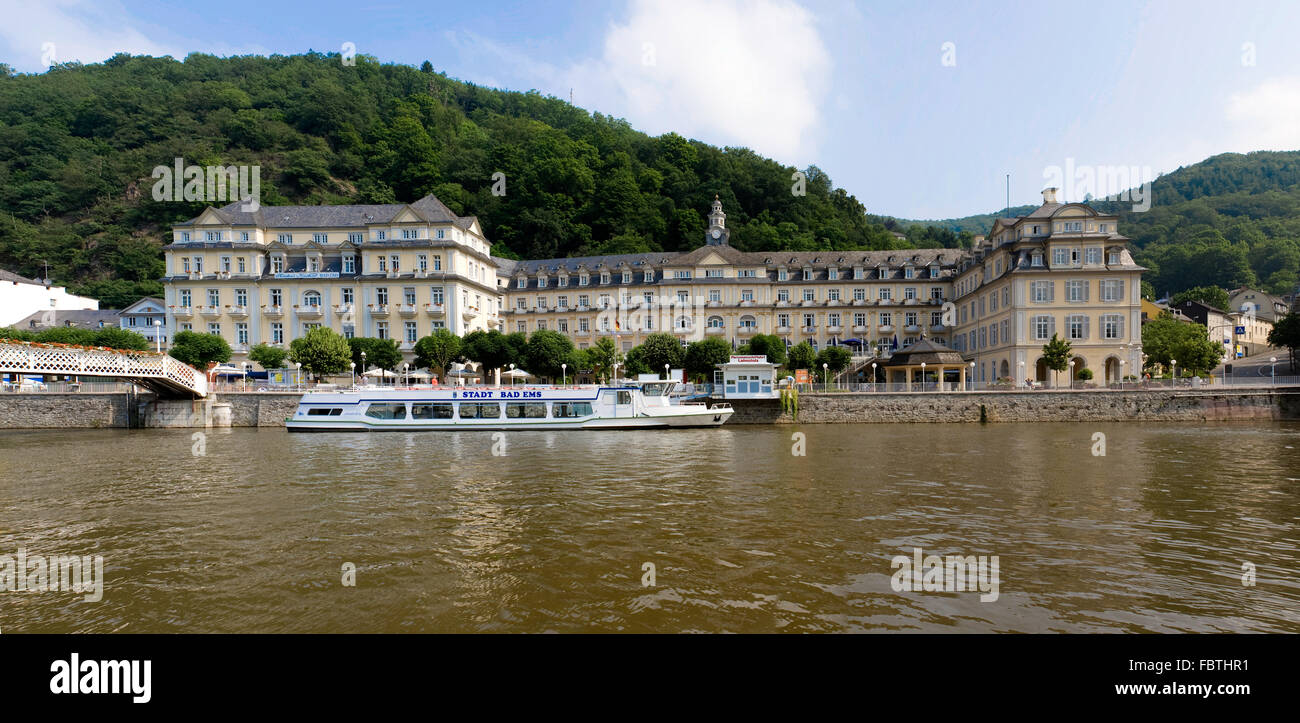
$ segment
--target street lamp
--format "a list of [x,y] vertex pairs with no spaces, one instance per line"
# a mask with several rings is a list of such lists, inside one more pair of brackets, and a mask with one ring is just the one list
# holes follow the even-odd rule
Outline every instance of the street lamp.
[[1071,391],[1073,389],[1074,369],[1075,364],[1074,360],[1070,360],[1068,363],[1069,381]]
[[567,385],[567,363],[561,363],[562,371],[562,386]]
[[350,365],[350,370],[352,381],[352,387],[356,387],[355,378],[355,374],[356,362],[350,362],[349,367]]
[[156,353],[161,354],[161,333],[162,321],[155,319],[153,322],[155,329]]
[[1120,379],[1121,391],[1125,390],[1124,389],[1124,367],[1126,364],[1126,360],[1121,359],[1119,362],[1120,368]]
[[296,374],[298,386],[301,388],[302,384],[301,373],[302,362],[296,362],[295,366],[296,370]]
[[925,371],[927,365],[926,362],[921,362],[921,369],[922,373],[921,378],[921,390],[923,390],[926,382]]
[[363,376],[367,370],[366,363],[366,359],[367,355],[365,351],[362,351],[360,354],[362,360],[362,364]]
[[664,367],[665,369],[665,380],[670,379],[670,363],[665,363]]
[[1171,364],[1171,387],[1175,385],[1177,381],[1176,364],[1176,360],[1171,358],[1170,362]]
[[242,361],[241,365],[243,376],[243,391],[246,392],[247,390],[248,361]]
[[403,386],[409,386],[408,378],[408,374],[409,364],[405,362],[403,364]]
[[974,390],[975,376],[975,372],[976,362],[972,360],[969,364],[970,368],[970,390],[973,391]]
[[1019,361],[1017,364],[1018,369],[1017,370],[1018,379],[1024,379],[1025,383],[1029,380],[1024,376],[1025,372],[1024,369],[1025,365],[1025,361]]
[[617,362],[612,365],[612,372],[611,383],[617,383],[617,369],[619,365]]
[[513,373],[514,369],[515,369],[515,365],[516,364],[512,363],[509,365],[512,373],[511,376],[511,381],[512,387],[515,383],[515,377]]
[[1276,356],[1270,357],[1271,369],[1271,385],[1275,387],[1276,380],[1275,371],[1275,367],[1277,360]]

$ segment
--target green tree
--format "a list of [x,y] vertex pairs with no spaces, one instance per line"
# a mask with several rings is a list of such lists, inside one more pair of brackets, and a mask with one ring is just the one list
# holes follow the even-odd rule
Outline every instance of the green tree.
[[1216,286],[1199,286],[1175,294],[1171,300],[1171,305],[1176,307],[1188,300],[1197,301],[1227,312],[1230,302],[1228,293],[1223,289]]
[[558,379],[561,375],[561,364],[566,364],[571,368],[576,368],[573,343],[565,335],[553,330],[537,330],[529,338],[525,356],[528,371],[534,375]]
[[787,366],[790,369],[811,369],[816,361],[817,352],[813,348],[807,341],[803,341],[793,347],[789,350]]
[[622,362],[623,356],[617,348],[613,340],[608,337],[602,337],[594,344],[585,351],[585,359],[581,359],[580,362],[585,362],[585,368],[590,368],[599,379],[607,382],[611,379],[614,365]]
[[638,375],[651,373],[651,368],[644,358],[644,350],[642,346],[638,345],[627,352],[624,356],[623,366],[624,372],[627,376],[632,377]]
[[316,327],[303,336],[295,339],[290,344],[289,356],[296,363],[301,363],[303,368],[316,377],[323,375],[337,374],[350,369],[349,364],[352,358],[349,340],[327,327]]
[[223,363],[229,361],[231,354],[231,349],[228,343],[218,335],[197,333],[190,331],[181,331],[174,336],[172,345],[168,355],[199,370],[206,370],[211,363]]
[[727,342],[717,337],[711,337],[706,339],[689,344],[686,350],[684,361],[686,372],[696,378],[702,377],[706,380],[711,380],[717,365],[726,363],[732,353],[732,348]]
[[684,361],[684,354],[680,341],[674,336],[667,333],[660,332],[648,335],[640,346],[641,350],[637,359],[647,367],[647,372],[661,373],[666,365],[673,369],[682,368]]
[[[1057,373],[1067,370],[1071,348],[1071,344],[1054,333],[1049,342],[1042,347],[1044,364],[1047,368]],[[1056,376],[1052,384],[1056,385]]]
[[1290,365],[1293,370],[1296,366],[1297,358],[1297,349],[1300,349],[1300,313],[1291,312],[1276,321],[1273,328],[1270,332],[1267,340],[1270,346],[1289,349],[1290,355]]
[[772,335],[755,334],[743,349],[744,353],[753,355],[764,354],[767,358],[768,362],[780,365],[786,364],[787,358],[787,351],[785,343],[780,337]]
[[1197,324],[1178,321],[1163,312],[1159,318],[1147,322],[1142,328],[1142,343],[1148,365],[1157,364],[1168,367],[1173,359],[1177,360],[1179,368],[1201,374],[1208,372],[1220,363],[1223,353],[1222,346],[1209,339],[1206,328]]
[[249,360],[259,364],[265,370],[278,369],[283,368],[288,352],[283,348],[262,343],[258,343],[249,350]]
[[433,333],[418,340],[414,346],[416,367],[425,367],[431,370],[437,369],[439,374],[444,377],[451,363],[462,357],[462,339],[445,328],[438,328]]
[[482,364],[485,376],[493,370],[505,368],[512,362],[521,367],[523,363],[522,357],[516,354],[508,336],[494,329],[488,331],[474,330],[462,338],[461,353],[465,358]]
[[373,368],[392,370],[400,366],[403,358],[400,350],[395,340],[363,337],[355,337],[348,340],[351,361],[357,364],[356,370],[359,375]]
[[125,350],[138,350],[143,351],[153,348],[148,339],[139,333],[117,327],[107,327],[94,332],[93,345]]
[[816,369],[822,369],[822,365],[826,363],[829,373],[833,376],[848,368],[852,361],[852,353],[842,346],[826,346],[818,355],[814,363]]

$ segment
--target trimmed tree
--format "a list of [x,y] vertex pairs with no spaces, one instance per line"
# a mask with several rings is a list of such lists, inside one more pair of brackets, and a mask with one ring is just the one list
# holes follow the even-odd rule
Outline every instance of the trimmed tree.
[[816,361],[817,352],[813,348],[807,341],[803,341],[793,347],[789,350],[787,366],[790,369],[811,369]]
[[696,376],[703,376],[706,380],[710,378],[717,365],[727,363],[732,352],[731,346],[721,338],[712,337],[697,342],[691,343],[687,348],[684,358],[685,369],[690,374]]
[[491,370],[504,368],[510,363],[521,364],[521,360],[517,358],[507,336],[496,330],[483,331],[475,330],[464,336],[461,345],[461,353],[463,357],[481,364],[485,375]]
[[641,351],[638,359],[646,365],[648,372],[661,373],[666,363],[671,368],[682,368],[684,361],[684,354],[681,344],[677,338],[670,334],[661,332],[648,335],[640,346]]
[[197,369],[204,370],[212,362],[220,363],[229,361],[231,354],[231,348],[223,338],[217,335],[196,333],[191,331],[181,331],[175,335],[172,346],[168,355]]
[[[1054,333],[1048,343],[1043,346],[1043,358],[1045,366],[1054,372],[1058,373],[1067,370],[1071,349],[1071,344]],[[1057,379],[1054,375],[1053,386],[1057,385]]]
[[566,364],[571,368],[576,367],[573,343],[564,334],[553,330],[537,330],[529,338],[526,353],[526,370],[537,376],[556,378],[561,377],[561,364]]
[[[369,368],[394,369],[402,363],[402,355],[396,341],[392,339],[384,339],[357,337],[347,340],[350,351],[351,361],[356,363],[356,369],[359,374],[366,372]],[[362,352],[366,355],[363,363]]]
[[280,347],[261,343],[250,348],[249,359],[260,365],[266,370],[282,368],[288,355],[287,351]]
[[817,369],[821,369],[825,363],[831,375],[837,375],[848,367],[852,361],[852,354],[842,346],[826,346],[817,356],[814,363]]
[[423,337],[417,341],[414,347],[415,353],[415,362],[417,367],[425,367],[431,370],[437,369],[440,375],[445,379],[447,370],[451,363],[461,358],[462,344],[461,338],[444,328],[439,328],[429,335]]
[[294,362],[302,364],[302,368],[316,377],[329,374],[337,374],[347,370],[352,359],[351,348],[346,338],[327,327],[317,327],[310,330],[303,336],[293,340],[290,345],[289,356]]
[[755,334],[743,348],[744,353],[756,355],[763,354],[767,357],[768,362],[780,365],[786,364],[787,358],[787,352],[785,343],[780,337],[772,335]]
[[95,332],[93,345],[125,350],[137,350],[142,351],[151,349],[152,345],[147,338],[138,333],[117,327],[106,327]]

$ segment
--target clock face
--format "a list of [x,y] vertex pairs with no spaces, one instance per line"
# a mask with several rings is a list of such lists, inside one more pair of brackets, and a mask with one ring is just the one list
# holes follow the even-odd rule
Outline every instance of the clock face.
[[721,233],[720,229],[714,229],[712,232],[712,236],[714,239],[718,239],[721,235]]

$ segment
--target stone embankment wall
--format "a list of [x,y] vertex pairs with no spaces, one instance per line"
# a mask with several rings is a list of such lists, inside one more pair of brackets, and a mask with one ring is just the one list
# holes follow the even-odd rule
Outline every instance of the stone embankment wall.
[[[803,393],[798,398],[798,423],[895,423],[1109,421],[1208,421],[1300,419],[1300,387],[1274,389],[1070,392],[985,392],[950,394],[930,393]],[[782,412],[779,400],[737,400],[731,403],[736,411],[728,424],[774,424],[794,422],[790,415]]]
[[[953,422],[1164,421],[1300,420],[1300,387],[1271,389],[1150,391],[918,393],[862,393],[800,394],[798,423],[934,423]],[[300,393],[224,393],[201,401],[158,399],[151,394],[132,396],[122,393],[66,393],[0,394],[0,429],[171,427],[281,427],[296,408]],[[728,424],[781,424],[795,421],[781,411],[779,400],[733,400],[736,412]]]

